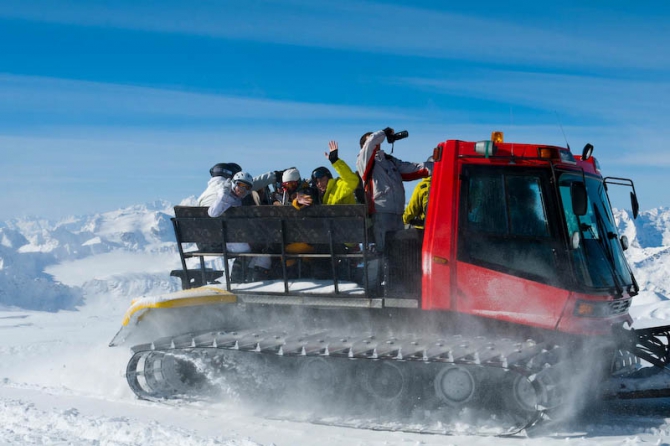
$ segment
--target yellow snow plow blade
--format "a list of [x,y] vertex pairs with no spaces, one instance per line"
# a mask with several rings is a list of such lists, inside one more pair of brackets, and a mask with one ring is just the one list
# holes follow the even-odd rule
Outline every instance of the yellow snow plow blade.
[[[160,295],[143,297],[132,300],[130,307],[124,315],[121,328],[109,345],[113,346],[118,345],[126,341],[128,337],[136,331],[136,327],[141,324],[160,328],[160,325],[164,325],[164,329],[171,333],[174,328],[195,324],[192,315],[180,317],[173,314],[169,310],[176,309],[203,307],[208,308],[222,304],[237,304],[237,296],[225,290],[215,286],[204,286],[202,287]],[[160,316],[170,314],[171,318],[163,318]],[[149,324],[144,322],[148,319],[153,319]],[[164,324],[159,321],[165,319]]]

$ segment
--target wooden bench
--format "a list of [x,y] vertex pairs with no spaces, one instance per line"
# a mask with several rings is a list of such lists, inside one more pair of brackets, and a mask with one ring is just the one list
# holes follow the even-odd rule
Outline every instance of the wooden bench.
[[[316,206],[298,210],[290,206],[245,206],[228,209],[221,217],[213,218],[207,216],[207,207],[174,206],[175,216],[172,220],[182,265],[182,272],[173,271],[171,275],[181,277],[184,288],[210,283],[221,273],[225,278],[227,289],[231,289],[230,274],[228,270],[229,258],[250,258],[262,256],[281,259],[284,293],[290,293],[286,265],[288,260],[314,258],[331,259],[332,276],[335,292],[339,294],[337,264],[343,259],[359,263],[362,259],[364,267],[363,281],[365,289],[368,289],[367,278],[367,254],[365,249],[355,252],[343,252],[342,246],[367,246],[366,214],[364,205],[338,205],[334,206]],[[253,246],[263,245],[269,248],[262,252],[234,253],[227,250],[226,243],[247,243]],[[301,253],[287,252],[286,246],[294,243],[302,243],[321,247],[319,251],[311,253]],[[205,269],[205,257],[219,256],[224,258],[224,271],[216,271]],[[185,261],[190,258],[199,258],[200,270],[189,270]],[[199,275],[198,281],[193,278],[195,274]]]

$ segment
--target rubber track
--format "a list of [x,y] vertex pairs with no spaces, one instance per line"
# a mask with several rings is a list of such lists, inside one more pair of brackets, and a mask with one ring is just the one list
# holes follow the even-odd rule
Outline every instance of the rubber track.
[[[438,339],[404,338],[367,336],[349,337],[329,331],[292,335],[284,331],[263,329],[232,332],[219,331],[162,338],[148,344],[137,345],[132,348],[134,354],[127,365],[126,378],[131,388],[139,398],[156,401],[172,398],[189,398],[198,397],[190,393],[190,384],[181,382],[178,370],[174,370],[174,362],[153,359],[163,354],[185,359],[201,357],[217,350],[263,353],[275,356],[296,357],[326,357],[373,360],[378,361],[405,361],[489,367],[511,371],[526,378],[532,384],[538,404],[526,423],[510,430],[504,435],[514,435],[535,424],[542,419],[546,411],[562,403],[550,370],[560,362],[560,347],[553,345],[547,345],[530,340],[522,341],[502,338],[493,340],[485,337],[467,337],[455,335]],[[160,381],[154,380],[155,376],[161,376]]]

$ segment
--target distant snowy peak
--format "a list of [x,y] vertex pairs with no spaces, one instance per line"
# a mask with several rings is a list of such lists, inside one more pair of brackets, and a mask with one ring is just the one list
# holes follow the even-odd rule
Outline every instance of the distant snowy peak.
[[28,241],[18,230],[14,229],[4,228],[0,228],[0,246],[7,248],[13,249],[17,249],[22,246],[28,243]]
[[181,206],[197,206],[198,204],[198,200],[196,196],[191,196],[182,200],[179,204]]
[[[0,305],[51,311],[74,308],[82,302],[83,291],[100,291],[107,295],[118,293],[126,294],[145,293],[150,289],[172,290],[177,287],[177,281],[168,276],[169,270],[160,275],[137,271],[125,277],[113,276],[86,282],[83,287],[65,285],[45,272],[50,266],[61,264],[72,264],[77,261],[87,262],[108,253],[125,252],[133,256],[149,253],[171,258],[177,254],[171,221],[174,207],[167,201],[156,201],[151,203],[136,205],[113,211],[85,216],[71,217],[54,222],[37,218],[24,218],[0,223]],[[78,268],[75,274],[86,280],[87,268]]]
[[642,247],[649,246],[659,247],[662,246],[670,246],[670,208],[658,208],[640,213],[636,222],[638,229],[638,241]]
[[126,211],[131,212],[158,212],[170,214],[173,214],[173,203],[163,200],[154,200],[156,201],[146,203],[139,205],[134,205],[124,209]]
[[170,219],[173,215],[173,205],[167,201],[160,200],[149,203],[142,204],[100,214],[66,218],[56,222],[46,220],[25,218],[6,222],[1,230],[0,242],[10,246],[21,253],[50,253],[58,260],[71,260],[119,249],[135,251],[161,251],[170,250],[169,245],[174,244],[174,236]]
[[171,215],[163,211],[134,208],[124,209],[94,216],[84,223],[80,230],[97,236],[104,240],[132,249],[140,249],[150,244],[174,241],[170,219]]
[[615,210],[614,214],[616,219],[619,233],[628,237],[630,248],[625,252],[626,257],[645,296],[643,298],[653,301],[661,296],[666,300],[670,295],[670,209],[664,207],[638,213],[638,217],[634,220],[630,211]]
[[615,210],[614,214],[617,221],[618,229],[621,235],[626,235],[633,247],[646,248],[660,248],[666,246],[670,246],[670,208],[664,207],[660,207],[651,210],[639,212],[637,219],[633,220],[631,211],[621,210]]

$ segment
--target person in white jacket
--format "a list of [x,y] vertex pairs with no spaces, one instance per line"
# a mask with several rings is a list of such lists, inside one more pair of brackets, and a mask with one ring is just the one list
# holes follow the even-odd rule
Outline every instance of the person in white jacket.
[[372,218],[376,249],[380,252],[384,252],[386,232],[397,231],[404,229],[402,217],[405,205],[405,190],[402,182],[428,177],[432,175],[433,162],[418,163],[402,161],[384,152],[381,148],[381,143],[395,132],[392,128],[388,127],[386,129],[364,134],[359,141],[361,149],[357,158],[357,170],[363,181],[368,207],[368,212]]
[[[210,173],[211,177],[204,192],[198,197],[198,206],[211,206],[217,198],[219,192],[224,186],[226,182],[231,180],[233,176],[242,170],[238,164],[234,163],[219,163],[210,168]],[[281,182],[281,178],[283,171],[271,171],[252,178],[253,182],[252,191],[259,191],[270,185],[274,182]]]
[[[386,233],[404,229],[402,217],[404,211],[405,193],[403,182],[431,176],[433,163],[413,163],[400,160],[384,152],[381,148],[381,143],[386,139],[391,142],[390,137],[396,133],[392,128],[388,127],[383,130],[365,133],[360,140],[360,150],[356,161],[357,170],[363,182],[368,209],[368,213],[372,219],[372,227],[376,250],[382,254],[386,248]],[[383,258],[372,261],[369,270],[373,281],[378,281],[384,286],[388,277],[388,264]],[[378,272],[381,265],[381,276]]]
[[[234,175],[231,179],[225,181],[217,192],[217,196],[214,202],[208,207],[208,215],[211,217],[218,217],[231,207],[242,206],[242,201],[252,189],[254,184],[254,180],[248,172],[240,171]],[[272,260],[268,257],[253,257],[248,266],[253,272],[246,277],[253,277],[268,278],[270,269]],[[226,243],[226,249],[233,253],[240,253],[251,252],[250,244],[246,243]],[[233,265],[233,273],[231,273],[231,281],[235,282],[239,282],[244,273],[238,266],[236,269],[237,259]],[[234,270],[241,271],[239,274]]]
[[212,204],[208,207],[208,215],[211,217],[217,217],[223,214],[228,208],[232,207],[241,206],[243,198],[253,189],[253,179],[249,173],[241,171],[235,174],[231,180],[226,180],[216,192],[216,198]]

